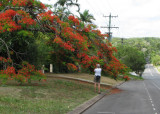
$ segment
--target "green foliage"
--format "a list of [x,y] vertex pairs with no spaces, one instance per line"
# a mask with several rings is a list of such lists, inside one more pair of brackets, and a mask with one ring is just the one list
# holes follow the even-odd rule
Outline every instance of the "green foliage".
[[17,32],[18,35],[24,37],[33,37],[33,33],[29,31],[23,30],[21,30]]
[[[8,46],[11,51],[10,50],[11,57],[14,63],[18,63],[14,65],[16,66],[14,67],[19,68],[19,64],[23,61],[21,60],[27,61],[32,64],[36,66],[36,68],[40,69],[43,64],[46,64],[49,58],[49,53],[52,49],[47,45],[48,38],[47,33],[45,36],[44,34],[40,32],[36,33],[29,31],[23,30],[19,30],[21,31],[13,32],[9,32],[0,34],[0,36],[5,42]],[[5,57],[7,57],[7,51],[5,45],[2,45],[0,49],[0,54],[4,56]],[[0,44],[2,44],[1,41]]]
[[[113,38],[112,42],[114,46],[118,47],[116,46],[121,45],[126,46],[130,45],[135,48],[136,48],[140,51],[143,52],[144,55],[147,63],[151,63],[156,66],[159,66],[160,64],[160,38],[155,38],[149,37],[151,38],[147,37],[149,38],[135,38],[123,39],[123,43],[121,38]],[[122,51],[121,48],[117,48],[119,53],[120,54],[116,56],[120,56],[122,55]]]
[[152,57],[152,61],[150,61],[154,64],[152,65],[159,66],[160,66],[160,55],[156,55]]
[[8,79],[9,78],[7,74],[1,74],[0,72],[0,81],[1,85],[5,85]]
[[115,54],[117,58],[120,58],[118,59],[122,61],[122,63],[123,63],[132,69],[132,71],[135,71],[136,73],[142,75],[140,74],[144,71],[146,62],[145,59],[144,53],[138,49],[139,47],[138,48],[134,46],[126,45],[128,44],[124,45],[118,44],[120,45],[115,45],[117,46],[116,48],[118,49],[118,53]]
[[80,18],[82,22],[87,23],[92,23],[92,20],[95,20],[94,16],[90,14],[89,15],[89,10],[86,10],[82,13],[78,13],[80,14]]
[[49,39],[47,35],[48,34],[44,35],[42,32],[38,32],[35,36],[36,37],[34,42],[29,45],[27,51],[27,55],[28,55],[26,59],[26,61],[27,61],[32,64],[36,66],[36,68],[41,69],[41,68],[43,64],[47,64],[49,60],[50,56],[49,55],[50,51],[54,51],[53,50],[49,45],[47,45],[48,38]]

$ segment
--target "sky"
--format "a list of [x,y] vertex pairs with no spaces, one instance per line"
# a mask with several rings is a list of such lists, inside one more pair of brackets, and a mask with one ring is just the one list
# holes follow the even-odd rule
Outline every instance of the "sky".
[[[89,13],[93,15],[96,20],[92,23],[96,24],[101,31],[103,33],[108,32],[108,28],[100,28],[103,26],[108,26],[109,22],[109,18],[103,16],[109,16],[110,13],[113,16],[119,16],[115,18],[111,18],[111,26],[119,27],[119,29],[111,29],[111,31],[113,35],[113,37],[130,38],[137,37],[159,37],[160,39],[160,0],[77,0],[80,5],[80,12],[82,12],[85,10],[89,10]],[[58,0],[40,0],[42,3],[53,4]],[[76,7],[73,7],[69,9],[76,14]]]

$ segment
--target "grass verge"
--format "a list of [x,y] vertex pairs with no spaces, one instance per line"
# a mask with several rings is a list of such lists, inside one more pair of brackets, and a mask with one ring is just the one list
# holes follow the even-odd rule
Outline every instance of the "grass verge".
[[93,85],[90,85],[61,79],[50,78],[46,80],[48,81],[46,82],[42,82],[37,84],[29,85],[26,84],[22,86],[18,86],[17,84],[12,81],[8,82],[7,86],[3,87],[0,87],[0,112],[3,114],[31,114],[63,114],[68,112],[75,108],[77,106],[97,95],[94,91]]

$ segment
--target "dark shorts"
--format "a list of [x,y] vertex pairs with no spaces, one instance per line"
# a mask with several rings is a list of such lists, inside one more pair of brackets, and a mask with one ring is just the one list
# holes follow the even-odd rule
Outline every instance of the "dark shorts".
[[95,76],[94,79],[95,84],[96,83],[100,83],[101,76]]

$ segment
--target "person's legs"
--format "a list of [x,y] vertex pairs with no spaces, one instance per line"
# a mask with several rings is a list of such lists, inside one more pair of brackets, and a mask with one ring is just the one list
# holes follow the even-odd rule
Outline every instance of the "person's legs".
[[100,83],[98,83],[98,93],[100,93]]
[[95,91],[96,93],[96,81],[94,84]]

